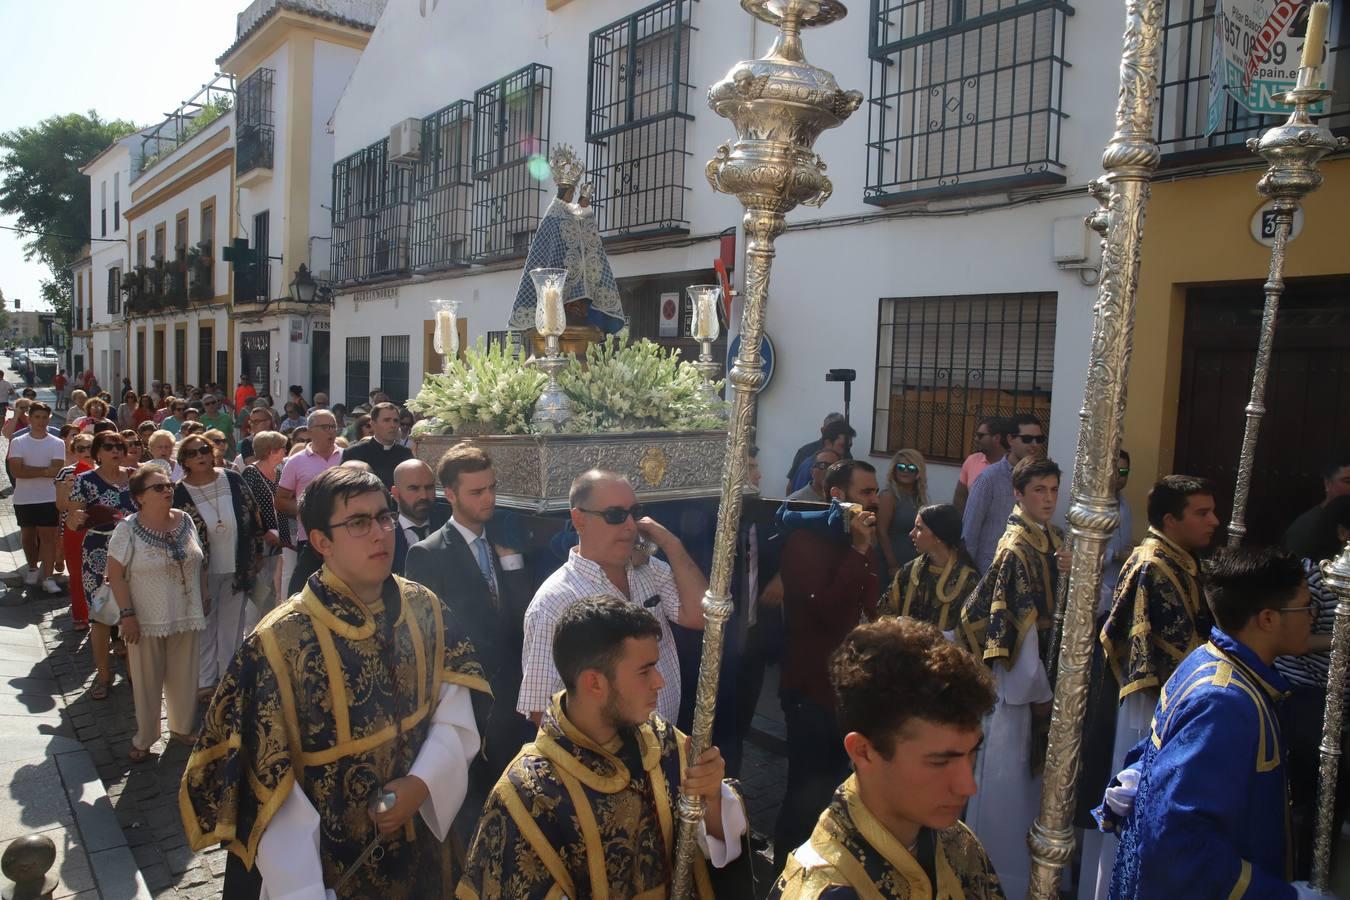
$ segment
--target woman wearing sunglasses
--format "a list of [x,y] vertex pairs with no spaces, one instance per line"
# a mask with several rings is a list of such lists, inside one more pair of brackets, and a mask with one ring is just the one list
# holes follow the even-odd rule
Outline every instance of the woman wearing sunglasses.
[[[81,550],[83,589],[86,597],[92,596],[104,579],[107,559],[107,542],[119,520],[137,509],[129,491],[130,474],[135,470],[124,466],[127,446],[121,434],[111,430],[94,435],[91,444],[91,455],[96,467],[77,476],[68,501],[67,527],[83,531]],[[111,627],[95,622],[91,626],[91,645],[97,673],[91,692],[92,700],[106,699],[112,682],[110,666]]]
[[184,474],[174,491],[173,506],[185,512],[194,522],[206,557],[206,625],[199,644],[198,698],[208,698],[248,630],[257,622],[257,615],[246,600],[254,585],[262,539],[257,504],[237,472],[216,466],[216,449],[204,435],[191,435],[180,441],[178,455]]
[[129,487],[139,511],[121,520],[108,545],[107,577],[121,617],[121,632],[128,646],[128,670],[132,675],[136,730],[129,755],[132,764],[145,760],[160,735],[161,705],[166,706],[171,739],[188,746],[192,745],[198,670],[198,641],[206,622],[203,610],[203,551],[190,516],[170,506],[174,487],[161,466],[144,466],[131,476]]
[[[92,436],[80,433],[76,428],[69,441],[68,464],[55,476],[56,503],[60,516],[63,555],[68,572],[73,576],[69,580],[72,620],[75,631],[85,631],[89,629],[88,609],[81,575],[83,534],[69,525],[67,521],[67,514],[71,508],[71,495],[75,480],[79,475],[93,468],[91,457]],[[73,424],[64,427],[74,429]]]
[[974,562],[961,538],[962,517],[959,511],[951,503],[923,506],[912,520],[911,540],[919,555],[897,572],[878,610],[883,614],[913,617],[934,625],[944,632],[952,632],[957,627],[961,606],[980,580]]
[[878,543],[887,567],[887,576],[894,574],[916,557],[917,552],[910,535],[918,510],[929,503],[926,481],[926,465],[922,454],[913,449],[901,449],[893,457],[887,474],[884,489],[878,493],[877,525],[879,538]]

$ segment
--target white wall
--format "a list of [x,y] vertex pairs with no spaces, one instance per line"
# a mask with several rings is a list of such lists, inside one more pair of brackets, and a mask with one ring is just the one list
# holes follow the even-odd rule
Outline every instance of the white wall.
[[312,272],[320,273],[328,269],[330,257],[331,217],[329,207],[331,203],[332,167],[335,160],[334,135],[330,127],[336,108],[362,55],[361,51],[322,41],[315,41],[313,91],[310,128],[311,163],[309,193],[309,257],[306,261]]
[[[912,209],[912,217],[883,219],[884,212],[864,202],[869,114],[866,104],[842,127],[824,134],[815,147],[828,163],[835,193],[823,210],[799,209],[788,216],[795,229],[779,239],[767,327],[780,357],[772,385],[761,395],[759,439],[766,488],[778,489],[794,448],[816,435],[824,413],[843,407],[841,386],[823,381],[826,368],[857,368],[852,408],[858,448],[870,448],[879,298],[1052,290],[1059,298],[1050,453],[1067,469],[1072,465],[1095,291],[1053,264],[1051,231],[1054,218],[1082,216],[1095,206],[1081,189],[1062,199],[1033,200],[1009,209],[970,211],[1007,195],[938,200]],[[383,137],[395,120],[427,114],[532,61],[553,66],[551,140],[583,147],[586,107],[588,34],[646,5],[635,0],[586,0],[549,14],[542,0],[496,0],[488,17],[476,3],[442,3],[424,17],[418,0],[391,0],[337,108],[335,150],[339,158]],[[767,50],[773,30],[747,16],[736,3],[706,0],[693,5],[690,113],[685,207],[692,235],[712,235],[740,222],[740,204],[711,190],[701,174],[704,162],[734,131],[707,108],[704,94],[736,61]],[[1068,20],[1060,159],[1070,185],[1081,187],[1100,172],[1100,153],[1112,129],[1123,21],[1116,4],[1078,3]],[[426,301],[440,294],[462,300],[472,337],[504,328],[519,271],[414,281],[400,286],[398,300],[355,304],[351,293],[339,297],[333,325],[333,385],[341,395],[346,335],[371,335],[371,383],[379,379],[379,335],[411,333],[413,385],[420,370],[422,322],[428,317]],[[845,21],[804,33],[807,55],[813,63],[834,72],[842,87],[869,91],[868,4],[858,1]],[[677,249],[612,256],[617,277],[708,267],[718,248],[714,241]],[[934,498],[947,498],[954,489],[956,467],[933,466],[928,474]],[[812,229],[799,226],[847,216],[863,217],[856,225]]]

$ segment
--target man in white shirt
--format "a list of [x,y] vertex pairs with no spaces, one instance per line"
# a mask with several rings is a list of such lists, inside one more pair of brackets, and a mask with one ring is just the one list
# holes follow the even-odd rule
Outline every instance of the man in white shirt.
[[52,576],[55,562],[60,551],[60,524],[56,501],[54,478],[65,465],[65,444],[61,439],[47,431],[51,410],[45,403],[33,401],[28,408],[29,431],[10,440],[8,459],[14,483],[13,502],[27,564],[23,582],[32,587],[41,581],[43,593],[59,596],[63,591]]
[[[551,656],[555,628],[563,611],[582,598],[599,595],[622,598],[651,611],[662,631],[658,669],[664,682],[659,694],[657,712],[670,723],[677,722],[681,695],[679,661],[670,623],[701,631],[704,625],[701,603],[708,581],[677,537],[645,514],[629,481],[621,474],[593,469],[575,478],[570,490],[571,520],[579,536],[579,545],[572,549],[568,561],[539,587],[524,617],[523,678],[516,709],[539,723],[553,696],[564,687]],[[639,533],[663,552],[668,563],[654,558],[636,568],[631,561]]]

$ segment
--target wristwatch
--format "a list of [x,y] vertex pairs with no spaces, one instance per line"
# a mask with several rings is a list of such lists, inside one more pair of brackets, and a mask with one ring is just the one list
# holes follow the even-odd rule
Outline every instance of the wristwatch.
[[137,615],[135,609],[131,606],[126,608],[119,608],[119,615],[118,617],[119,621],[128,618],[134,617]]

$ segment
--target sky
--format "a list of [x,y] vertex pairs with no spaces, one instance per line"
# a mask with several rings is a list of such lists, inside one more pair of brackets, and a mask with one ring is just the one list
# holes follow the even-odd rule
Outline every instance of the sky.
[[[214,60],[233,43],[236,15],[250,4],[244,0],[0,0],[0,28],[6,36],[4,76],[0,76],[0,133],[35,123],[54,115],[94,109],[105,119],[126,119],[142,126],[157,123],[200,89],[216,72]],[[23,309],[40,308],[40,284],[48,271],[38,261],[24,261],[22,236],[0,228],[0,286],[7,304],[15,297],[23,298]],[[13,219],[0,216],[0,225],[15,226]]]

